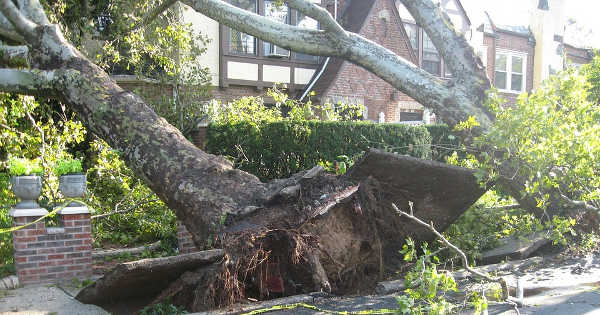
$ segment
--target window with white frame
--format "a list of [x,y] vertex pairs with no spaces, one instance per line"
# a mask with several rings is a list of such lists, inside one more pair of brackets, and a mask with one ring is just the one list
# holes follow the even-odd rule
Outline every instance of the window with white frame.
[[507,51],[497,51],[496,54],[495,61],[494,86],[500,90],[505,92],[520,93],[525,91],[525,83],[526,81],[525,74],[527,54]]

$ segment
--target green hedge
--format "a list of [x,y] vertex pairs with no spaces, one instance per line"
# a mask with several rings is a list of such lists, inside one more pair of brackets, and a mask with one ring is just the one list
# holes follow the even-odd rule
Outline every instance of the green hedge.
[[410,126],[399,124],[381,124],[366,122],[282,121],[257,125],[247,123],[225,124],[212,124],[208,127],[206,150],[211,153],[232,157],[236,167],[256,175],[263,180],[288,177],[292,174],[312,167],[320,161],[334,161],[340,154],[352,157],[361,153],[370,147],[386,149],[390,151],[422,158],[429,158],[431,138],[427,129],[421,126]]
[[436,124],[434,125],[426,125],[425,127],[428,131],[431,137],[431,141],[432,145],[431,150],[431,158],[435,160],[443,162],[445,161],[445,157],[451,155],[461,144],[460,139],[452,131],[447,125],[443,124]]

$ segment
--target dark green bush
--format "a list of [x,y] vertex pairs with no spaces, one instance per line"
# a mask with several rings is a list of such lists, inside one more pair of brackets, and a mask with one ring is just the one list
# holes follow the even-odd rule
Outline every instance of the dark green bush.
[[431,137],[431,159],[442,162],[444,162],[446,157],[451,155],[455,151],[462,152],[458,149],[461,144],[459,137],[455,135],[449,127],[445,124],[436,124],[434,125],[426,125],[425,127],[428,131]]
[[213,124],[208,127],[206,150],[211,153],[227,156],[233,159],[236,167],[256,175],[263,180],[288,177],[292,174],[313,167],[321,161],[334,161],[339,155],[355,156],[371,147],[385,149],[390,151],[422,158],[430,158],[430,147],[431,139],[425,127],[397,124],[379,124],[367,122],[280,121],[271,123],[251,124],[242,122],[230,124]]

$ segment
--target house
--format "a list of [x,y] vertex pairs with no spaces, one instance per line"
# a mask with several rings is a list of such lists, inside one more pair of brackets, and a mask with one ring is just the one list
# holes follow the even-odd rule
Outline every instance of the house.
[[[356,103],[365,105],[365,118],[373,121],[384,122],[432,123],[436,121],[435,115],[427,109],[427,104],[420,104],[363,68],[338,58],[326,58],[297,53],[224,26],[182,4],[182,18],[193,25],[194,29],[213,39],[208,45],[206,53],[200,57],[203,65],[208,67],[213,77],[213,98],[226,101],[240,96],[262,95],[276,83],[285,84],[289,94],[305,100],[308,96],[315,103],[333,102]],[[568,65],[580,65],[591,60],[591,51],[571,41],[564,12],[565,0],[524,0],[524,6],[529,6],[528,18],[517,24],[506,24],[492,12],[467,12],[460,0],[436,0],[451,19],[456,29],[465,35],[486,67],[492,83],[509,102],[514,102],[519,94],[537,88],[545,78]],[[398,0],[309,0],[327,8],[345,29],[359,34],[380,44],[425,70],[443,79],[451,78],[452,74],[445,68],[444,61],[428,37]],[[274,0],[227,0],[233,5],[281,22],[315,29],[319,27],[317,22],[286,6],[276,6]],[[314,96],[309,96],[310,91],[314,91]]]

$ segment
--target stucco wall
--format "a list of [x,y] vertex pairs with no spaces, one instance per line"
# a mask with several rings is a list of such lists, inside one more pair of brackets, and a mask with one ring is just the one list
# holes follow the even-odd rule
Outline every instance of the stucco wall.
[[199,57],[199,60],[203,66],[208,68],[212,76],[212,85],[218,86],[219,82],[219,23],[199,13],[188,6],[183,4],[179,4],[182,6],[182,18],[187,23],[192,23],[193,30],[208,37],[211,41],[206,45],[207,51]]

